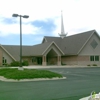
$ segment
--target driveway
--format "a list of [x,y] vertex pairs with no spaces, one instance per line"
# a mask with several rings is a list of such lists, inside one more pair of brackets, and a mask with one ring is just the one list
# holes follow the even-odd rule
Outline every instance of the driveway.
[[0,100],[77,100],[82,97],[84,96],[91,95],[89,94],[93,91],[99,92],[100,90],[100,68],[98,67],[90,68],[50,68],[46,69],[49,70],[62,74],[62,75],[67,77],[67,79],[61,80],[54,80],[31,82],[4,82],[0,81]]

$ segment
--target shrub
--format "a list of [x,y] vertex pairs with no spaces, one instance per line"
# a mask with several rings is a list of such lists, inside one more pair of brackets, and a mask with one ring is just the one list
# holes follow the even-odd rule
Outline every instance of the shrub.
[[[18,61],[15,61],[11,62],[10,66],[11,66],[15,67],[20,66],[20,62]],[[29,65],[28,60],[27,62],[26,60],[22,62],[22,66],[28,66]]]
[[28,66],[29,64],[27,60],[24,60],[22,63],[23,66]]
[[10,65],[13,66],[19,66],[21,64],[17,61],[13,61]]
[[[12,66],[16,66],[14,67],[20,66],[20,62],[18,61],[14,61],[9,65]],[[28,66],[29,65],[28,61],[24,60],[22,63],[22,66]]]
[[93,66],[97,66],[97,64],[93,64]]
[[11,66],[7,63],[6,62],[3,66],[7,67]]
[[91,66],[89,63],[87,66]]

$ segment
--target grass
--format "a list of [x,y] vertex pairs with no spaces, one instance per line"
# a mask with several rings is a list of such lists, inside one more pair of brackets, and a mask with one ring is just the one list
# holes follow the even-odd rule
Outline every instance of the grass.
[[14,79],[18,80],[23,79],[28,79],[41,78],[48,78],[59,77],[59,78],[63,76],[57,73],[52,72],[45,70],[29,69],[19,70],[17,68],[11,69],[13,68],[3,68],[1,69],[0,70],[0,76],[3,76],[8,79]]

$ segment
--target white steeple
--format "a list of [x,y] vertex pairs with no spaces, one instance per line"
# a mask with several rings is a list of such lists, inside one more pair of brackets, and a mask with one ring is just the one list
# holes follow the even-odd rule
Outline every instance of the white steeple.
[[61,13],[61,34],[59,34],[62,39],[65,37],[66,37],[67,34],[66,34],[64,30],[63,17],[62,10]]

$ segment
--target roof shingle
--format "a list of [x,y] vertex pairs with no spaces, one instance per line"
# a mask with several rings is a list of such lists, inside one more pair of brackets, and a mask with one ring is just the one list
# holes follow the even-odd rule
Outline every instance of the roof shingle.
[[85,43],[88,39],[95,31],[96,30],[93,30],[85,32],[70,36],[68,36],[62,39],[63,38],[57,37],[46,37],[44,38],[48,41],[46,42],[50,42],[54,41],[65,54],[66,55],[76,55]]
[[[52,42],[54,41],[59,48],[63,51],[65,55],[77,55],[77,54],[82,47],[93,33],[97,31],[94,30],[90,30],[92,31],[89,31],[78,34],[70,36],[68,36],[62,39],[63,38],[57,37],[49,37],[45,36],[44,38],[45,38],[47,42],[44,42],[41,44],[36,45],[32,46],[24,46],[23,44],[22,51],[22,55],[25,56],[41,56],[42,54],[51,43]],[[20,46],[18,45],[1,45],[17,60],[19,60],[20,56]]]

